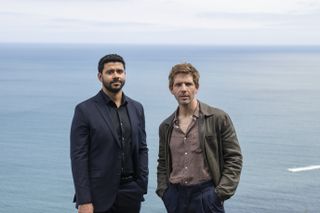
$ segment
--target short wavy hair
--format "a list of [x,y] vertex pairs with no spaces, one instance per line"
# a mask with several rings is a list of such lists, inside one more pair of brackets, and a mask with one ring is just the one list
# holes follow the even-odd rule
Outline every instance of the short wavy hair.
[[180,63],[182,64],[177,64],[173,66],[169,74],[169,89],[172,90],[173,88],[174,79],[177,74],[191,74],[193,78],[194,83],[197,89],[198,87],[199,89],[199,81],[200,75],[197,69],[190,63]]

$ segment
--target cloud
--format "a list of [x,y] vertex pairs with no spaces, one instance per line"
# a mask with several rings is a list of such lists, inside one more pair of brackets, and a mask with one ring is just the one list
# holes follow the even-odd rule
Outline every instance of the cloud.
[[213,21],[222,20],[227,21],[241,25],[241,23],[251,23],[251,26],[262,27],[285,27],[292,28],[294,27],[299,28],[310,27],[319,28],[318,22],[310,22],[310,20],[320,20],[320,13],[316,12],[316,10],[312,10],[307,13],[297,13],[299,12],[293,13],[294,12],[286,13],[271,13],[267,12],[261,13],[252,12],[248,13],[242,12],[243,13],[231,12],[207,12],[199,13],[195,16],[202,20]]
[[110,39],[127,42],[169,42],[215,42],[220,43],[232,41],[243,42],[267,42],[269,37],[271,42],[281,42],[286,41],[286,37],[290,37],[292,42],[301,42],[312,41],[320,44],[319,28],[320,16],[320,2],[313,0],[243,0],[239,1],[229,0],[184,0],[86,0],[0,0],[2,6],[0,10],[0,41],[12,41],[16,40],[33,41],[94,41],[98,42]]
[[127,21],[129,22],[115,21],[105,21],[99,20],[77,19],[57,18],[56,19],[52,19],[50,23],[47,25],[48,27],[67,28],[82,29],[99,28],[105,30],[110,30],[127,28],[142,28],[151,27],[153,24],[146,22],[135,22]]
[[15,16],[13,17],[20,16],[26,16],[31,15],[26,13],[20,12],[16,12],[12,11],[14,12],[10,11],[0,11],[0,16]]
[[[90,0],[90,2],[128,2],[133,0]],[[52,3],[59,2],[66,2],[66,0],[29,0],[31,2],[54,2]],[[88,0],[67,0],[69,2],[88,2]]]

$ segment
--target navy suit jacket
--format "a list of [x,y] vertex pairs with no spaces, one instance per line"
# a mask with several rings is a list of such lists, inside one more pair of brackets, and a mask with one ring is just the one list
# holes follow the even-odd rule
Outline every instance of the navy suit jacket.
[[[121,172],[121,149],[117,134],[107,110],[105,101],[99,91],[97,95],[77,105],[75,110],[71,128],[70,141],[70,150],[72,171],[75,188],[75,198],[76,206],[87,203],[93,203],[94,207],[96,211],[104,211],[110,208],[114,202],[119,185]],[[127,97],[127,107],[132,129],[132,137],[133,161],[136,178],[136,182],[142,195],[147,193],[148,173],[148,150],[146,142],[146,138],[144,112],[142,105],[138,102]]]

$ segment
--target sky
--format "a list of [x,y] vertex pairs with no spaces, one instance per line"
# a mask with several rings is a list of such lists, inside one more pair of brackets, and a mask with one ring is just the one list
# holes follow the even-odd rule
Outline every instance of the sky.
[[196,44],[231,45],[320,45],[320,0],[0,0],[0,43],[91,43],[158,44]]

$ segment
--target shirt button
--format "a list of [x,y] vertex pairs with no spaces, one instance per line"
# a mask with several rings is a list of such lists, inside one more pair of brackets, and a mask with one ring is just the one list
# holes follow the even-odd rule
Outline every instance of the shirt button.
[[185,156],[186,155],[189,153],[185,152]]
[[189,182],[187,181],[183,182],[186,184]]
[[188,167],[185,167],[185,169],[188,169]]

